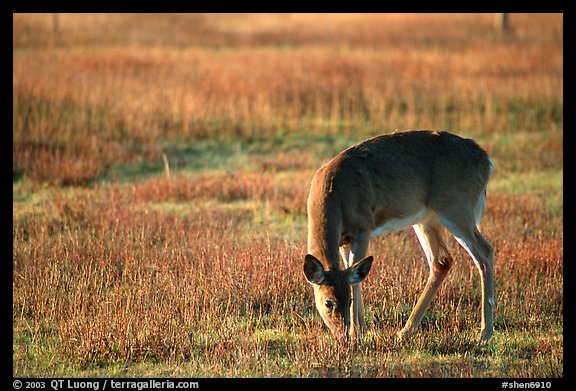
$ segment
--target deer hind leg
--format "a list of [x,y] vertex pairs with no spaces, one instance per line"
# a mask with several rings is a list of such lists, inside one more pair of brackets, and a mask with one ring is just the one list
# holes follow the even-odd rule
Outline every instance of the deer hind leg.
[[397,335],[400,340],[406,337],[414,331],[419,325],[423,317],[431,302],[448,273],[451,267],[453,261],[443,241],[437,221],[432,223],[414,225],[413,228],[424,251],[429,267],[429,275],[426,285],[410,315],[408,320],[402,330],[399,331]]
[[[352,297],[351,316],[351,321],[350,336],[359,336],[366,331],[367,327],[365,319],[365,311],[361,291],[361,283],[352,286],[351,299]],[[340,247],[340,253],[344,262],[344,267],[349,267],[366,257],[369,241],[369,232],[358,236],[349,243],[345,244]]]
[[494,252],[491,246],[479,231],[475,223],[479,220],[478,216],[468,216],[461,214],[448,218],[440,216],[442,222],[454,236],[458,243],[468,252],[472,259],[480,274],[482,289],[482,302],[481,341],[488,341],[493,333],[493,317],[494,297],[493,274]]

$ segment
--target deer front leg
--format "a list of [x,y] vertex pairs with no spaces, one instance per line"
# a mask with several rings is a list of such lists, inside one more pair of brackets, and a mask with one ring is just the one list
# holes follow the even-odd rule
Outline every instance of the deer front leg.
[[[352,285],[350,313],[351,325],[351,330],[358,331],[366,328],[365,315],[363,303],[361,295],[361,284]],[[344,269],[350,266],[354,263],[354,254],[352,251],[352,243],[347,243],[340,246],[340,253],[343,260]]]
[[[351,321],[350,336],[360,337],[367,329],[367,325],[365,319],[365,310],[361,290],[361,283],[358,283],[351,286],[351,298],[352,300],[350,308]],[[366,257],[369,241],[369,233],[363,233],[352,240],[350,244],[345,245],[341,247],[341,254],[344,259],[344,263],[348,268]]]
[[355,334],[361,335],[366,331],[367,327],[365,319],[365,311],[361,291],[361,284],[358,284],[352,287],[352,296],[351,315],[353,315],[354,323],[353,321],[352,329]]

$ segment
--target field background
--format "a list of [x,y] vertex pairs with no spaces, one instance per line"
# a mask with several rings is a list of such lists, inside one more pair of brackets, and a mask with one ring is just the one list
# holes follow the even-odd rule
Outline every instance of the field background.
[[[172,15],[80,14],[14,14],[13,31],[13,376],[296,377],[563,377],[563,15],[511,14],[509,32],[499,32],[494,25],[495,14]],[[346,147],[371,136],[406,129],[446,129],[475,139],[491,154],[497,169],[489,186],[482,230],[495,249],[495,333],[489,345],[478,345],[481,295],[478,273],[464,252],[450,239],[450,248],[457,261],[424,319],[421,328],[409,342],[397,343],[393,334],[401,328],[425,283],[428,267],[412,230],[374,239],[369,250],[376,262],[363,288],[370,331],[356,346],[335,344],[314,308],[312,291],[300,271],[306,250],[306,199],[311,176],[320,165]]]

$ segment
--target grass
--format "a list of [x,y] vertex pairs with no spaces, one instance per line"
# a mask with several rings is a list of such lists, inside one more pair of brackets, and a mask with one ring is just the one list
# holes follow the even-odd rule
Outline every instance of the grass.
[[[15,14],[14,19],[13,160],[13,375],[26,377],[563,377],[563,184],[562,15],[511,15],[512,31],[504,36],[492,30],[493,15],[87,15],[61,14],[58,34],[53,34],[50,14]],[[427,270],[414,233],[403,232],[372,240],[370,250],[376,262],[363,288],[370,330],[358,344],[345,345],[334,342],[314,308],[312,293],[300,270],[306,249],[306,197],[314,170],[342,149],[372,135],[407,128],[447,129],[475,139],[491,154],[497,168],[489,188],[481,229],[496,250],[496,300],[495,335],[488,345],[478,345],[481,298],[478,273],[463,250],[451,241],[448,248],[457,260],[413,339],[399,344],[393,334],[402,327],[426,282]],[[170,179],[164,174],[163,152],[170,163]]]

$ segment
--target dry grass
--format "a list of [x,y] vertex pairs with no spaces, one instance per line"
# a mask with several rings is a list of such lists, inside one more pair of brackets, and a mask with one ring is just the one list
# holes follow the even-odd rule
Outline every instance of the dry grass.
[[[232,208],[221,209],[193,207],[207,201],[205,192],[176,201],[190,205],[185,213],[151,209],[149,200],[161,201],[153,189],[162,187],[155,178],[131,189],[131,184],[98,189],[89,195],[56,196],[37,212],[18,213],[14,226],[14,326],[17,333],[15,371],[23,374],[37,370],[26,366],[34,353],[25,350],[42,340],[38,355],[47,354],[54,360],[73,370],[138,362],[195,363],[194,373],[215,376],[399,376],[399,363],[388,369],[378,367],[394,355],[413,348],[439,355],[479,354],[488,361],[507,360],[508,370],[496,363],[479,370],[477,361],[462,360],[462,366],[451,369],[430,367],[425,360],[416,365],[421,375],[476,376],[549,376],[560,370],[557,366],[535,369],[528,364],[534,359],[561,360],[562,296],[562,243],[561,216],[548,216],[535,198],[527,197],[519,204],[515,197],[493,196],[482,227],[496,249],[497,298],[495,348],[481,348],[474,343],[478,333],[480,293],[477,272],[462,251],[452,244],[451,249],[460,259],[423,322],[422,331],[408,347],[396,344],[393,333],[401,327],[425,282],[426,268],[413,233],[405,233],[374,241],[372,248],[378,263],[364,289],[373,331],[356,350],[334,346],[313,309],[310,289],[301,277],[301,262],[305,247],[305,228],[300,222],[297,236],[290,239],[275,235],[269,220],[254,230],[255,211]],[[280,207],[272,192],[261,194],[255,182],[253,194],[240,197],[260,204],[265,201]],[[516,352],[502,341],[519,332],[532,335]],[[214,199],[234,204],[239,198],[217,199],[226,193],[215,192]],[[225,189],[227,177],[219,178]],[[403,374],[417,377],[418,371]],[[530,218],[521,225],[517,220]]]
[[[13,159],[13,372],[15,376],[156,376],[451,377],[563,377],[563,173],[562,15],[511,15],[512,31],[505,36],[493,31],[493,15],[169,15],[60,15],[58,32],[54,35],[51,16],[18,14],[14,16]],[[489,189],[482,229],[496,250],[496,332],[490,345],[478,345],[480,292],[478,273],[463,251],[452,241],[449,248],[458,260],[413,339],[401,345],[394,340],[394,332],[401,328],[425,283],[427,269],[413,232],[396,233],[371,242],[376,263],[364,287],[370,331],[358,345],[334,344],[313,306],[312,292],[300,272],[306,244],[306,200],[310,178],[320,164],[346,146],[373,134],[408,128],[443,128],[477,138],[492,156],[498,168]],[[169,181],[162,173],[161,153],[166,152],[173,172]]]
[[[459,130],[474,136],[499,132],[536,131],[551,125],[555,130],[562,129],[562,54],[561,15],[514,16],[515,31],[505,38],[493,33],[490,15],[439,15],[427,18],[389,15],[323,17],[303,15],[280,20],[278,16],[216,15],[113,16],[63,15],[57,41],[50,47],[45,29],[50,15],[14,15],[14,165],[27,174],[44,177],[34,172],[33,155],[22,153],[21,144],[40,143],[81,150],[101,164],[97,172],[107,171],[106,163],[157,153],[165,141],[178,142],[206,137],[261,139],[284,133],[369,135],[382,130],[417,128],[442,128]],[[118,28],[127,41],[110,42],[106,37],[119,35]],[[189,39],[184,47],[175,36]],[[246,22],[260,21],[246,31]],[[107,150],[98,149],[99,144],[110,146]],[[101,37],[97,45],[91,35]],[[76,30],[79,25],[95,27]],[[271,27],[279,22],[272,37]],[[282,44],[279,35],[290,41]]]

